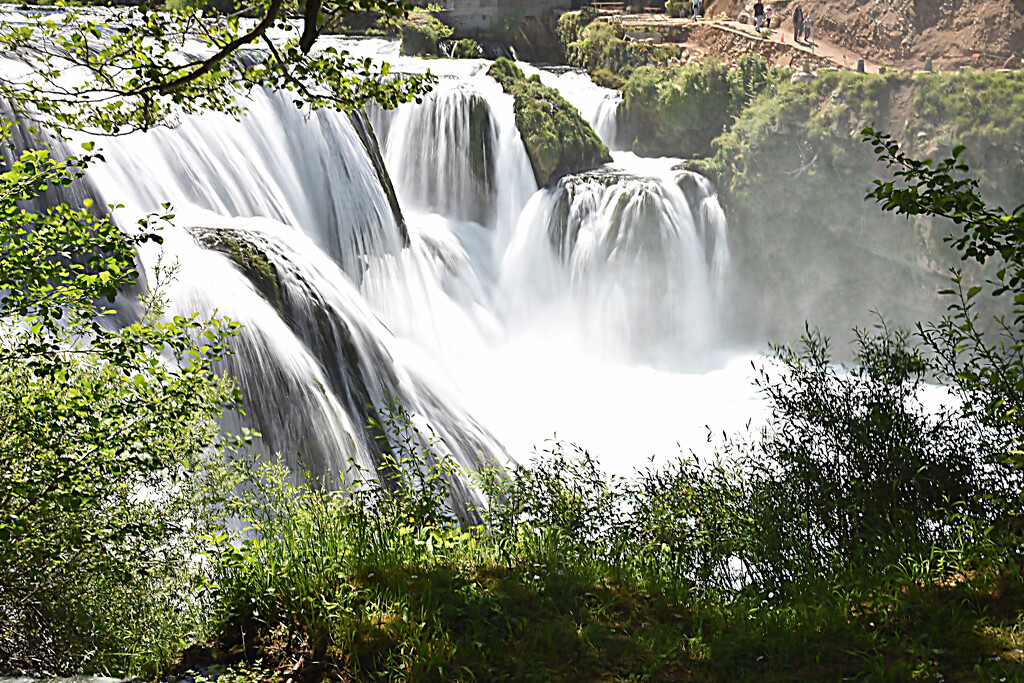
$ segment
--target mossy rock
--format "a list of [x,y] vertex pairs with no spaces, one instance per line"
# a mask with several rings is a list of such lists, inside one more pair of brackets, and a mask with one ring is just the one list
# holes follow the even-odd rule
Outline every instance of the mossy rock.
[[493,126],[490,109],[485,99],[474,94],[470,101],[469,111],[470,143],[471,162],[475,178],[479,180],[482,189],[487,197],[492,193],[495,170],[493,167],[495,155],[492,131]]
[[453,30],[437,19],[423,13],[413,13],[402,25],[402,33],[401,54],[411,56],[443,56],[439,43],[451,37]]
[[271,304],[278,312],[282,312],[284,308],[278,271],[260,247],[244,240],[242,234],[235,231],[210,228],[195,228],[190,231],[198,243],[209,249],[223,253],[231,260],[253,285],[259,294]]
[[464,38],[455,42],[452,46],[451,57],[458,59],[471,59],[483,57],[483,50],[477,41],[471,38]]
[[582,171],[611,161],[611,154],[590,126],[570,104],[555,90],[542,85],[538,76],[528,78],[512,61],[502,58],[495,61],[487,73],[497,80],[505,91],[515,97],[516,123],[527,150],[538,186],[547,186],[566,174]]

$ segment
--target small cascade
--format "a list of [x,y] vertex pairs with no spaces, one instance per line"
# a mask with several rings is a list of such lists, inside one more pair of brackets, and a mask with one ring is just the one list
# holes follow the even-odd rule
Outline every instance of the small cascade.
[[371,120],[379,138],[383,140],[384,155],[400,199],[408,211],[434,213],[487,226],[499,225],[514,217],[536,187],[527,157],[515,123],[511,100],[491,78],[474,73],[463,80],[442,79],[422,103],[403,105],[393,112],[371,111]]
[[306,233],[339,263],[350,277],[359,278],[368,257],[398,252],[406,241],[400,220],[362,140],[348,116],[323,110],[306,115],[299,111],[285,94],[254,92],[247,103],[248,114],[240,121],[216,114],[185,118],[178,127],[104,141],[103,146],[113,163],[96,166],[89,176],[108,201],[125,204],[129,212],[140,213],[157,210],[164,201],[178,209],[206,210],[222,216],[271,218]]
[[729,258],[725,219],[710,183],[696,175],[649,161],[627,158],[615,167],[564,178],[556,188],[537,194],[524,212],[502,264],[501,296],[508,315],[520,324],[527,324],[532,310],[556,310],[604,353],[634,361],[673,366],[692,362],[715,341],[722,289]]
[[590,124],[596,133],[611,151],[620,151],[628,149],[628,145],[622,144],[618,139],[618,108],[622,101],[622,92],[599,86],[592,81],[587,74],[575,68],[561,67],[554,67],[540,70],[529,68],[525,70],[529,73],[537,72],[544,84],[557,90],[578,109],[580,113]]
[[[410,210],[448,215],[460,219],[486,224],[493,222],[496,175],[497,132],[490,108],[485,98],[468,87],[446,84],[434,90],[420,105],[403,107],[384,125],[378,124],[380,130],[386,130],[385,157],[394,174],[393,179],[400,196]],[[385,116],[379,113],[375,118],[379,121]]]

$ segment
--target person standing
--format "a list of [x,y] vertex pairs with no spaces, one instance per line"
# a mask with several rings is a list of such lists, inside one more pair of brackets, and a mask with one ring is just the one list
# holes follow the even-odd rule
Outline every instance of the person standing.
[[803,36],[804,15],[802,10],[798,5],[793,12],[794,38],[794,42],[800,42]]
[[762,24],[764,20],[764,7],[761,1],[757,0],[753,7],[755,22],[755,31],[760,32]]
[[772,22],[772,9],[770,5],[765,8],[765,27],[770,30]]

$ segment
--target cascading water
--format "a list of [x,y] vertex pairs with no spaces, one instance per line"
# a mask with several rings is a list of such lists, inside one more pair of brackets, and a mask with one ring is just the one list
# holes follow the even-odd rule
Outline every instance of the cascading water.
[[581,115],[589,122],[596,133],[612,151],[621,151],[625,149],[618,139],[617,115],[619,106],[622,101],[622,92],[598,86],[584,73],[575,69],[562,68],[538,70],[527,67],[523,70],[531,75],[535,72],[539,75],[543,84],[558,89],[561,94],[578,109]]
[[[610,168],[563,178],[557,187],[537,194],[524,213],[502,265],[502,295],[514,311],[533,310],[561,299],[563,315],[589,339],[628,361],[675,365],[682,360],[692,366],[702,364],[701,354],[715,338],[722,287],[728,261],[727,236],[715,195],[692,174],[675,170],[662,160],[648,161],[625,155]],[[534,272],[540,263],[549,263],[558,272],[538,278]]]
[[[180,270],[169,291],[172,312],[215,311],[245,325],[228,365],[246,395],[248,424],[263,433],[262,450],[301,458],[316,472],[374,471],[379,462],[379,445],[365,427],[374,410],[393,398],[402,403],[422,430],[436,433],[460,462],[470,470],[502,459],[507,451],[518,457],[552,434],[596,447],[610,468],[625,472],[655,452],[671,456],[674,443],[703,441],[703,425],[718,421],[723,404],[753,405],[742,359],[701,375],[692,371],[722,366],[718,321],[729,260],[726,222],[709,181],[677,168],[678,160],[643,160],[621,153],[610,166],[563,178],[553,187],[538,189],[515,123],[512,101],[486,73],[486,60],[420,60],[398,56],[394,41],[332,39],[355,54],[386,57],[400,71],[432,69],[443,77],[423,103],[404,105],[394,112],[368,111],[387,173],[379,167],[362,119],[325,111],[303,116],[283,94],[253,93],[242,122],[214,114],[185,118],[179,127],[104,141],[106,163],[92,168],[88,178],[104,200],[123,204],[114,217],[126,227],[167,201],[174,205],[175,226],[166,229],[163,262],[176,261]],[[614,142],[616,97],[575,72],[541,74],[578,106],[607,142]],[[148,246],[140,255],[152,279],[160,255]],[[469,495],[460,482],[452,482],[457,500]]]

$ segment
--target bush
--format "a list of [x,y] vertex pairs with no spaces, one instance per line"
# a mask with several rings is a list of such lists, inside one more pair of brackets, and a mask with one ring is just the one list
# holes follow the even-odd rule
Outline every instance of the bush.
[[81,210],[62,203],[38,213],[20,209],[17,201],[35,199],[44,188],[66,186],[82,174],[74,158],[58,163],[41,150],[24,153],[0,179],[0,292],[0,470],[0,653],[0,670],[27,670],[72,673],[84,670],[117,673],[155,673],[187,639],[195,638],[202,618],[192,597],[202,576],[192,556],[203,547],[202,536],[221,527],[216,507],[229,489],[220,454],[212,450],[221,409],[238,401],[232,383],[212,372],[211,363],[223,355],[234,326],[220,320],[203,321],[196,316],[163,321],[159,282],[143,300],[143,314],[132,323],[115,328],[108,303],[137,280],[134,246],[157,237],[144,221],[141,238],[126,237],[106,218],[93,216],[88,199]]
[[668,16],[677,18],[683,15],[683,11],[688,16],[692,10],[693,3],[692,0],[669,0],[666,4],[666,13]]
[[474,40],[470,38],[465,38],[456,42],[453,46],[451,56],[454,58],[482,58],[483,52],[479,44]]
[[443,56],[439,46],[440,41],[450,38],[454,30],[432,16],[428,16],[424,19],[422,13],[417,13],[414,19],[406,20],[402,25],[402,33],[401,54],[416,56]]
[[622,107],[630,129],[645,132],[637,138],[635,148],[638,153],[670,154],[678,150],[682,156],[705,154],[709,151],[711,141],[721,133],[734,109],[734,90],[729,70],[725,65],[713,58],[707,58],[700,63],[667,69],[644,67],[636,70],[627,82]]
[[752,514],[761,529],[744,553],[753,577],[765,588],[777,590],[805,583],[808,577],[855,574],[863,585],[883,575],[888,567],[906,557],[927,557],[933,549],[954,547],[965,525],[987,527],[1001,512],[989,497],[998,491],[1019,488],[1019,478],[993,464],[986,451],[983,426],[961,407],[926,407],[922,400],[924,376],[932,369],[922,353],[910,345],[907,332],[891,332],[883,327],[878,334],[857,333],[857,365],[840,373],[829,356],[827,339],[813,332],[803,338],[801,351],[778,349],[779,375],[771,377],[762,369],[761,385],[771,407],[772,421],[766,436],[741,458],[755,477]]

